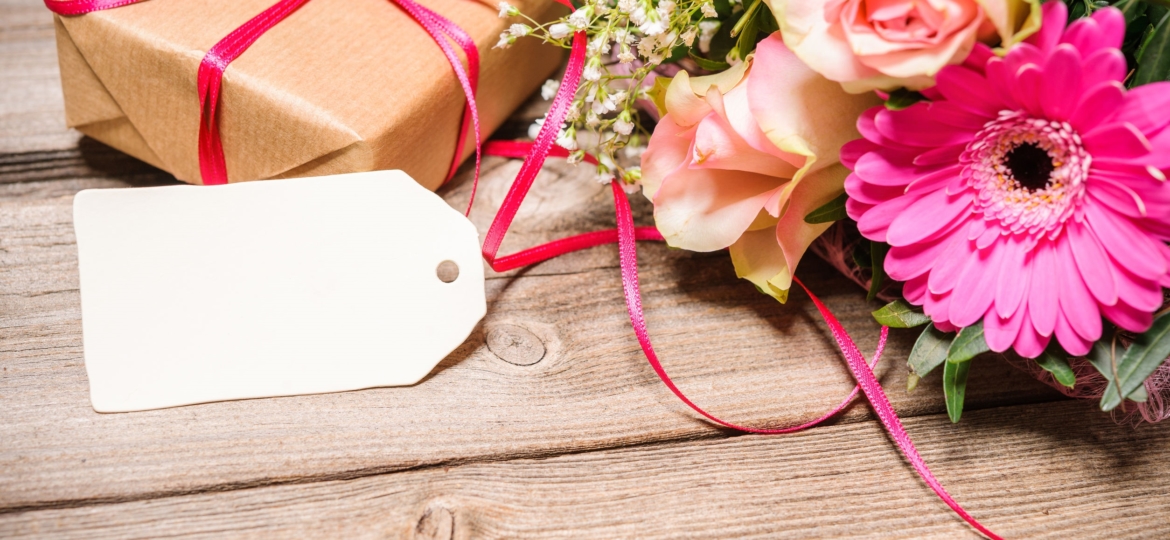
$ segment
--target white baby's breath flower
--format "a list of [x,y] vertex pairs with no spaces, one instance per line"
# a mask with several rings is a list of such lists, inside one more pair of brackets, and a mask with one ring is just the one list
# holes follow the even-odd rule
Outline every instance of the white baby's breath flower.
[[628,48],[621,51],[617,57],[620,63],[625,64],[630,64],[637,58]]
[[542,117],[535,120],[533,124],[529,126],[527,132],[528,138],[532,139],[536,139],[543,125],[545,118]]
[[585,80],[593,82],[600,80],[601,76],[601,71],[600,66],[591,64],[585,67],[582,76]]
[[492,48],[505,49],[511,47],[514,43],[516,38],[508,32],[506,31],[500,34],[498,43]]
[[571,165],[575,165],[583,161],[584,157],[584,151],[579,150],[571,153],[570,154],[567,159],[567,163]]
[[[627,136],[631,134],[634,128],[634,124],[627,119],[619,118],[613,125],[614,132]],[[623,114],[624,116],[628,116]]]
[[718,17],[718,14],[712,2],[706,2],[701,5],[701,11],[704,17],[713,19]]
[[580,117],[581,113],[581,109],[582,103],[578,101],[574,101],[571,106],[566,115],[565,121],[569,123],[573,123],[577,121]]
[[572,28],[568,24],[562,23],[557,23],[550,26],[548,29],[549,36],[555,39],[560,39],[565,37],[572,33]]
[[591,128],[596,128],[601,123],[601,119],[596,113],[591,111],[586,117],[586,125]]
[[519,15],[520,13],[518,9],[505,1],[498,2],[499,16],[501,18],[505,18]]
[[615,177],[611,172],[607,171],[599,171],[594,178],[597,182],[601,184],[606,185],[610,184],[615,178]]
[[531,33],[532,29],[526,25],[521,23],[515,23],[509,27],[508,31],[512,36],[519,37],[527,36]]
[[674,11],[676,7],[675,1],[669,0],[664,0],[659,3],[657,10],[660,15],[664,18],[668,18]]
[[568,132],[564,131],[560,132],[556,141],[556,145],[570,151],[574,151],[578,149],[578,145],[575,139],[575,130],[570,129]]
[[692,26],[685,31],[681,36],[682,40],[688,47],[692,46],[697,34],[697,28]]
[[619,12],[624,14],[629,15],[634,12],[637,8],[637,3],[633,0],[619,0],[617,4],[617,8]]
[[617,103],[625,102],[628,96],[628,92],[624,90],[616,92],[610,96],[611,100]]
[[699,37],[699,48],[701,52],[705,54],[709,52],[711,43],[714,36],[720,27],[721,23],[718,21],[708,21],[704,20],[699,22],[699,28],[700,32]]
[[641,191],[642,187],[640,182],[629,182],[623,181],[620,185],[625,193],[628,195],[632,195],[637,193]]
[[647,18],[647,13],[643,7],[639,6],[631,12],[629,14],[629,18],[631,22],[635,25],[640,26],[646,22]]
[[568,24],[578,30],[587,28],[589,25],[592,13],[592,6],[587,6],[576,10],[568,17]]
[[639,30],[648,36],[655,36],[660,34],[665,31],[666,27],[661,19],[656,18],[652,20],[648,20],[639,26]]
[[549,78],[541,87],[541,97],[545,100],[550,100],[555,96],[560,86],[560,82]]

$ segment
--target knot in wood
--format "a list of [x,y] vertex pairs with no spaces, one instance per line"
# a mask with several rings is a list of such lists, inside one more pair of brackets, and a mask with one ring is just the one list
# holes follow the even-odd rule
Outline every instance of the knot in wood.
[[546,350],[542,341],[530,331],[522,327],[510,324],[497,324],[488,329],[486,340],[488,347],[495,355],[506,362],[520,366],[530,366],[540,361],[544,357]]
[[444,507],[438,506],[431,506],[426,509],[416,525],[413,532],[412,538],[416,540],[449,540],[455,537],[455,517],[452,511]]

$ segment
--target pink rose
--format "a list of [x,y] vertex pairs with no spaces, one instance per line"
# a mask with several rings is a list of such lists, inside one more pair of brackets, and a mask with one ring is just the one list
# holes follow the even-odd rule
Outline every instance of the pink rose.
[[697,251],[711,251],[729,248],[738,275],[754,283],[763,291],[784,302],[796,267],[809,244],[830,224],[809,225],[803,219],[808,213],[843,193],[843,182],[848,172],[839,162],[838,153],[841,145],[858,136],[855,123],[861,112],[880,102],[874,95],[849,95],[837,84],[815,73],[789,51],[777,32],[760,43],[754,57],[720,74],[692,78],[682,71],[671,82],[664,97],[665,111],[642,158],[644,194],[654,203],[656,225],[671,246]]
[[829,79],[839,82],[850,92],[858,93],[878,89],[889,90],[904,86],[916,90],[931,86],[935,74],[945,65],[962,63],[977,41],[1010,46],[1035,31],[1040,23],[1040,0],[766,0],[775,15],[785,42],[809,66]]

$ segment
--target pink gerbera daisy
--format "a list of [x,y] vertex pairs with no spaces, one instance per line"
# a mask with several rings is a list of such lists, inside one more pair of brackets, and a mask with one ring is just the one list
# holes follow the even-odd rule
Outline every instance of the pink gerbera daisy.
[[1103,9],[1065,28],[1066,9],[1062,1],[1044,3],[1042,30],[1001,58],[979,44],[963,65],[946,67],[937,74],[937,86],[925,93],[931,100],[897,111],[874,107],[859,120],[860,138],[842,149],[842,162],[854,171],[845,183],[848,213],[866,238],[891,244],[884,266],[891,277],[905,282],[905,298],[923,308],[941,330],[953,330],[983,321],[988,346],[997,353],[1012,348],[1025,357],[1039,356],[1054,336],[1068,353],[1082,356],[1102,334],[1102,315],[1125,330],[1145,331],[1162,302],[1162,287],[1170,285],[1170,188],[1164,172],[1170,166],[1170,83],[1149,84],[1125,91],[1126,61],[1119,49],[1125,33],[1124,16],[1114,8]]

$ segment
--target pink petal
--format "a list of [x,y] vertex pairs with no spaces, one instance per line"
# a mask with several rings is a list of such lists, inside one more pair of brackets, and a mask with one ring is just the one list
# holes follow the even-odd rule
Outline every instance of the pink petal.
[[903,297],[909,302],[914,305],[922,305],[927,291],[927,280],[925,276],[921,276],[916,278],[908,280],[903,284]]
[[1012,240],[1004,244],[1001,248],[1005,250],[1004,259],[998,277],[995,294],[995,313],[1002,317],[1007,317],[1018,311],[1025,311],[1026,305],[1020,306],[1029,291],[1029,284],[1032,273],[1026,252],[1018,241]]
[[966,68],[954,65],[943,68],[936,77],[936,87],[949,101],[973,113],[985,115],[994,115],[1005,106],[995,95],[984,91],[987,86],[987,81],[983,75]]
[[1050,242],[1045,241],[1032,250],[1032,259],[1030,265],[1032,276],[1029,282],[1028,309],[1035,329],[1043,336],[1051,336],[1058,317],[1059,306],[1058,299],[1059,287],[1057,283],[1055,253]]
[[997,226],[989,227],[976,238],[976,248],[981,250],[986,248],[999,239],[1002,233],[1001,229]]
[[1068,119],[1075,110],[1081,95],[1082,74],[1081,69],[1081,58],[1079,54],[1071,45],[1061,43],[1049,57],[1044,68],[1044,77],[1041,82],[1042,99],[1041,105],[1049,119],[1063,121]]
[[926,151],[919,155],[913,159],[913,164],[922,167],[927,167],[937,165],[952,165],[958,163],[959,158],[966,147],[966,144],[954,144],[956,145],[944,146]]
[[1117,122],[1101,126],[1083,135],[1082,139],[1085,147],[1093,156],[1099,156],[1119,158],[1130,158],[1143,157],[1149,154],[1153,147],[1150,142],[1133,123],[1126,122]]
[[1025,358],[1036,358],[1043,352],[1048,345],[1051,337],[1051,333],[1043,335],[1037,332],[1030,322],[1025,322],[1021,327],[1013,346],[1016,353]]
[[1105,250],[1089,227],[1076,223],[1069,222],[1065,227],[1065,243],[1069,246],[1079,272],[1079,278],[1085,282],[1093,296],[1101,305],[1114,305],[1117,300],[1117,287]]
[[855,199],[870,205],[875,205],[901,196],[904,192],[904,187],[900,186],[881,186],[869,183],[856,174],[850,174],[846,179],[844,185],[846,192],[851,199]]
[[1115,267],[1118,284],[1119,303],[1124,303],[1133,308],[1149,312],[1153,312],[1159,309],[1163,303],[1162,287],[1158,283],[1157,278],[1150,280],[1143,279],[1136,276],[1122,267]]
[[[1060,314],[1057,323],[1059,328],[1060,319],[1064,318],[1077,334],[1086,340],[1093,341],[1100,337],[1102,329],[1099,310],[1077,268],[1067,234],[1056,241],[1057,253],[1057,274],[1053,277],[1059,284],[1059,294]],[[1062,344],[1066,341],[1062,339]]]
[[684,127],[675,123],[672,115],[668,114],[662,117],[649,141],[648,146],[642,157],[642,172],[643,192],[652,202],[656,193],[668,175],[690,160],[690,142],[693,137],[695,127]]
[[909,156],[904,157],[892,152],[879,151],[866,153],[855,163],[854,172],[868,183],[883,186],[905,186],[915,179],[922,175],[922,169],[913,165]]
[[1119,9],[1111,7],[1097,10],[1092,14],[1092,20],[1096,22],[1100,29],[1100,33],[1099,37],[1095,43],[1085,43],[1086,47],[1091,47],[1095,45],[1097,47],[1118,49],[1122,46],[1126,32],[1124,16]]
[[1013,92],[1014,80],[1009,64],[1004,59],[996,57],[987,62],[985,69],[985,73],[989,86],[989,91],[997,93],[1001,95],[1001,99],[1007,100],[1006,106],[1010,109],[1017,109],[1019,104],[1015,99]]
[[1019,104],[1033,116],[1041,117],[1044,113],[1041,106],[1041,87],[1043,79],[1043,74],[1037,66],[1029,64],[1020,68],[1015,77],[1017,83],[1014,87],[1013,94]]
[[940,190],[928,194],[907,207],[905,212],[893,219],[887,234],[887,242],[894,246],[903,246],[925,240],[960,217],[970,212],[971,197],[964,195],[950,196]]
[[1116,182],[1100,176],[1090,176],[1087,188],[1087,193],[1094,200],[1088,204],[1101,204],[1132,219],[1140,219],[1146,216],[1148,211],[1143,199],[1131,188],[1120,182]]
[[943,321],[936,321],[933,323],[936,329],[937,329],[941,332],[948,333],[955,332],[959,329],[945,320]]
[[949,293],[954,287],[968,264],[973,264],[977,257],[973,242],[967,241],[957,236],[945,249],[937,259],[931,270],[928,283],[930,292],[934,294],[940,294]]
[[750,226],[774,191],[781,188],[784,179],[740,171],[681,168],[669,175],[654,197],[654,213],[656,225],[671,246],[701,252],[723,249],[731,245]]
[[858,217],[850,214],[858,223],[858,228],[861,234],[866,238],[877,241],[886,241],[888,234],[888,229],[893,220],[901,214],[912,204],[917,201],[917,197],[902,196],[879,204]]
[[984,319],[985,340],[992,351],[1001,353],[1009,349],[1016,340],[1026,318],[1026,309],[1022,309],[1013,313],[1008,317],[1000,317],[993,310],[989,312]]
[[1166,261],[1156,255],[1156,248],[1145,232],[1135,225],[1129,220],[1097,205],[1088,204],[1084,206],[1087,222],[1108,252],[1120,265],[1142,278],[1152,280],[1166,273],[1168,269]]
[[995,296],[996,283],[998,275],[1001,271],[1003,253],[1002,244],[997,243],[986,249],[978,251],[977,256],[968,262],[952,292],[953,298],[950,311],[950,321],[957,326],[966,327],[979,321],[990,308]]
[[1068,353],[1075,356],[1082,356],[1088,354],[1094,340],[1086,340],[1073,330],[1069,322],[1062,313],[1058,318],[1054,333],[1054,335],[1064,350]]
[[1119,303],[1113,306],[1106,306],[1102,307],[1102,312],[1104,316],[1121,328],[1131,332],[1140,333],[1146,331],[1152,325],[1153,317],[1152,312],[1137,309],[1123,303]]
[[1046,53],[1056,46],[1063,33],[1067,19],[1067,9],[1062,2],[1047,2],[1042,7],[1042,22],[1040,30],[1025,40],[1025,42],[1034,45]]
[[972,131],[960,129],[937,122],[931,115],[928,103],[919,102],[907,108],[899,111],[888,110],[879,112],[875,119],[875,124],[881,135],[909,146],[932,148],[945,145],[968,143],[974,135]]
[[[966,180],[961,176],[962,166],[957,164],[939,169],[926,169],[932,171],[912,181],[905,189],[907,194],[914,193],[921,193],[937,191],[941,191],[943,187],[955,181],[961,181],[964,187],[966,187]],[[955,194],[962,190],[954,190],[946,189],[947,194]]]
[[1068,44],[1077,49],[1089,52],[1091,47],[1095,49],[1097,44],[1101,37],[1102,33],[1101,29],[1093,18],[1082,18],[1075,21],[1067,27],[1059,42],[1062,44]]
[[1079,106],[1069,120],[1070,124],[1080,132],[1087,132],[1116,115],[1126,98],[1124,86],[1116,81],[1110,81],[1100,84],[1086,92],[1080,100]]
[[1157,82],[1136,87],[1125,94],[1125,100],[1118,113],[1117,122],[1130,122],[1147,136],[1152,136],[1170,124],[1170,82]]
[[[750,144],[716,110],[698,123],[698,127],[694,135],[694,156],[689,167],[698,168],[736,170],[781,178],[792,178],[797,171],[797,167],[774,155],[756,149]],[[709,96],[709,100],[718,102],[718,92],[712,92]],[[741,89],[740,94],[747,95]]]
[[953,238],[945,238],[939,241],[918,243],[909,246],[891,247],[885,259],[885,269],[890,277],[899,281],[907,281],[918,277],[928,272],[939,259],[945,249],[954,241],[962,241],[960,236]]
[[867,152],[879,150],[879,146],[863,138],[851,141],[842,146],[840,153],[840,161],[846,167],[852,170],[856,161]]
[[1113,48],[1102,49],[1092,53],[1081,53],[1085,58],[1083,65],[1083,84],[1087,89],[1104,82],[1124,82],[1128,69],[1125,57],[1121,51]]
[[929,103],[928,110],[934,121],[966,131],[977,132],[988,122],[996,118],[989,115],[971,112],[948,101],[934,101]]

